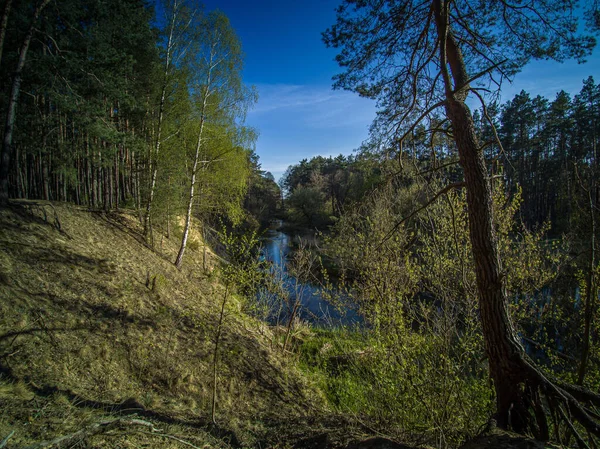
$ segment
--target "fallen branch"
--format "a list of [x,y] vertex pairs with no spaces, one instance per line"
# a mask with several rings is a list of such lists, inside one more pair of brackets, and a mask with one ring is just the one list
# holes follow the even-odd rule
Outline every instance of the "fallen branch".
[[15,431],[14,430],[10,432],[9,435],[4,438],[0,443],[0,449],[5,447],[7,444],[9,440],[15,433]]
[[44,441],[28,446],[22,449],[37,449],[60,448],[72,447],[85,439],[98,434],[104,433],[116,428],[130,426],[142,426],[150,429],[154,433],[160,431],[150,422],[138,419],[125,418],[117,419],[99,422],[91,425],[85,428],[71,434],[62,436],[50,441]]

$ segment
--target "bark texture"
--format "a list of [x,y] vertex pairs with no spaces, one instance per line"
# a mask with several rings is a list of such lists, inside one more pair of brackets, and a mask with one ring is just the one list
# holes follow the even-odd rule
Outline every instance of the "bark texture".
[[500,427],[510,427],[519,432],[525,430],[528,424],[523,388],[527,375],[524,350],[517,337],[508,310],[508,303],[493,220],[493,208],[491,187],[482,149],[478,141],[472,116],[465,102],[469,89],[469,78],[461,51],[452,34],[448,4],[439,0],[434,0],[433,6],[440,47],[440,56],[442,75],[445,83],[446,101],[445,106],[447,116],[451,122],[453,133],[465,179],[469,224],[469,232],[474,258],[482,326],[491,375],[496,390],[497,410],[497,419]]

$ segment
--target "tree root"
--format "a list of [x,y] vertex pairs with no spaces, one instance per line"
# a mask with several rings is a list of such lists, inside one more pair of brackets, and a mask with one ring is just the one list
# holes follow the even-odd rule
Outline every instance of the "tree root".
[[[600,395],[579,386],[567,384],[550,379],[545,375],[524,356],[522,360],[523,378],[527,408],[533,412],[533,416],[528,411],[523,418],[530,420],[524,427],[533,433],[536,438],[542,441],[547,441],[550,436],[548,417],[552,418],[556,439],[560,441],[559,426],[564,423],[570,435],[574,437],[579,447],[589,449],[596,446],[595,438],[600,438],[600,415],[590,407],[600,406]],[[587,438],[582,435],[582,430],[586,430]]]
[[15,206],[19,206],[27,208],[32,214],[36,212],[43,216],[43,221],[50,224],[50,222],[46,206],[50,207],[53,213],[53,221],[52,225],[59,231],[62,232],[62,226],[56,209],[52,203],[48,201],[44,202],[27,200],[19,199],[14,199],[10,200],[10,204]]

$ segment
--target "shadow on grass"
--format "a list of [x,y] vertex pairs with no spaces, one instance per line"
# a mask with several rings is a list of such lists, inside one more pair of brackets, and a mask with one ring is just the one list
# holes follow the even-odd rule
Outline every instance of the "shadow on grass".
[[293,377],[285,376],[284,372],[270,361],[266,350],[261,347],[257,340],[237,332],[229,331],[222,338],[222,361],[232,370],[241,373],[243,380],[247,382],[254,381],[265,393],[263,399],[272,401],[271,406],[276,407],[277,403],[275,398],[282,402],[290,404],[295,403],[299,404],[299,400],[305,400],[304,392],[299,382]]
[[117,230],[131,237],[140,244],[153,251],[153,249],[147,242],[142,233],[132,228],[130,224],[118,213],[99,210],[91,211],[92,215],[97,219],[107,224]]
[[20,378],[12,373],[11,369],[0,362],[0,375],[9,381],[14,382],[24,382],[29,384],[29,388],[37,395],[43,397],[48,398],[56,394],[60,394],[66,397],[75,406],[79,408],[86,408],[100,410],[111,415],[124,416],[134,416],[141,417],[169,425],[177,425],[189,428],[202,430],[221,440],[227,442],[233,447],[242,447],[237,435],[233,431],[220,427],[204,417],[198,417],[193,420],[188,420],[161,413],[145,408],[135,400],[129,399],[121,403],[113,403],[93,400],[85,398],[70,391],[53,386],[44,386],[40,387],[30,383],[28,377]]
[[[73,238],[61,228],[59,217],[51,203],[44,201],[37,202],[35,201],[25,201],[11,200],[8,205],[7,208],[21,218],[24,225],[30,222],[49,227],[69,239]],[[22,227],[16,224],[7,223],[5,219],[2,219],[0,223],[0,227],[22,230]],[[45,206],[49,204],[53,211],[53,218],[54,222],[51,221]],[[37,214],[41,214],[45,217],[43,218]]]
[[[116,308],[104,303],[94,304],[81,299],[76,301],[63,299],[58,296],[51,293],[43,292],[33,292],[19,287],[18,290],[32,298],[40,298],[48,301],[59,310],[53,310],[53,313],[59,313],[62,317],[65,312],[69,312],[76,316],[84,318],[88,323],[91,320],[103,322],[108,322],[111,324],[118,323],[122,325],[129,325],[134,324],[138,326],[155,327],[155,321],[149,318],[134,315],[126,310]],[[101,328],[100,323],[79,329],[72,328],[67,330],[96,330]],[[97,288],[106,288],[98,284]],[[47,327],[40,330],[51,330]],[[54,319],[51,315],[48,319]],[[0,334],[0,342],[3,338]]]

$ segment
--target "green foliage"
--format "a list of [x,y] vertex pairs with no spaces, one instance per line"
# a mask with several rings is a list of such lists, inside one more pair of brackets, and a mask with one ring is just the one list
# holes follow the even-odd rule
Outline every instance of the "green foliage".
[[187,191],[184,232],[175,265],[181,267],[191,224],[191,215],[195,208],[206,221],[207,216],[224,215],[234,224],[240,223],[243,216],[242,201],[246,191],[249,174],[248,147],[253,145],[256,135],[254,130],[243,126],[247,107],[257,100],[255,92],[243,84],[241,75],[243,58],[240,43],[226,16],[217,10],[201,18],[197,26],[198,37],[191,42],[186,67],[189,71],[189,94],[192,108],[191,119],[185,128],[186,157],[185,164]]
[[229,231],[223,226],[219,236],[220,242],[224,245],[227,256],[227,263],[223,265],[221,269],[224,283],[234,289],[241,295],[248,300],[246,305],[251,309],[253,300],[259,289],[263,285],[268,276],[268,272],[266,262],[259,257],[259,239],[256,231],[244,232]]
[[[338,263],[347,292],[357,301],[370,327],[361,334],[347,331],[318,332],[302,344],[299,357],[306,370],[313,372],[336,410],[365,416],[377,426],[434,436],[439,446],[457,443],[484,422],[491,398],[486,379],[464,192],[450,190],[418,215],[412,214],[445,185],[463,176],[454,166],[456,151],[447,122],[435,114],[427,117],[428,125],[415,126],[398,147],[397,136],[414,115],[430,108],[443,94],[442,77],[421,77],[410,63],[398,73],[398,61],[426,60],[437,52],[437,40],[419,37],[432,12],[427,2],[384,2],[377,5],[347,0],[338,11],[341,21],[324,34],[328,44],[341,49],[338,59],[349,70],[337,78],[337,85],[379,100],[382,110],[373,128],[373,141],[358,156],[316,157],[290,167],[282,180],[288,219],[299,226],[324,228],[333,225],[335,236],[328,241],[329,255]],[[94,207],[142,209],[151,192],[152,169],[158,168],[151,222],[168,235],[183,236],[181,218],[189,209],[205,223],[222,218],[236,226],[250,213],[262,226],[280,211],[281,192],[270,175],[262,172],[253,148],[257,132],[243,125],[247,109],[256,99],[256,92],[242,83],[243,55],[240,42],[223,13],[206,14],[192,2],[165,2],[167,17],[173,7],[174,47],[169,47],[169,20],[154,20],[151,5],[140,0],[67,0],[51,3],[38,24],[23,77],[15,136],[15,153],[11,169],[11,196],[65,200]],[[573,99],[563,91],[551,100],[522,92],[504,105],[493,104],[473,116],[486,156],[493,160],[495,226],[513,316],[532,356],[554,375],[576,382],[587,342],[590,356],[582,383],[595,389],[600,385],[600,350],[597,291],[600,274],[598,210],[600,88],[590,76]],[[542,14],[498,2],[471,10],[466,28],[460,2],[449,2],[456,39],[473,44],[465,53],[468,72],[491,76],[516,72],[528,58],[584,57],[593,44],[590,37],[575,33],[573,18],[563,14],[569,2],[544,2]],[[201,371],[159,336],[137,331],[120,335],[128,344],[100,348],[103,353],[127,352],[131,377],[116,363],[91,357],[88,348],[81,348],[81,358],[94,367],[94,378],[83,386],[100,395],[135,387],[146,404],[153,405],[155,394],[140,386],[197,394],[201,386],[180,384]],[[153,295],[127,276],[104,289],[108,299],[81,305],[82,310],[110,310],[114,316],[165,323],[174,330],[184,321],[197,331],[198,314],[172,319],[181,312],[155,303],[171,296],[175,278],[161,267],[149,280]],[[243,300],[244,309],[256,312],[256,293],[265,291],[294,310],[297,304],[283,290],[282,279],[271,279],[257,252],[258,235],[222,232],[230,263],[223,266],[221,280]],[[6,115],[9,89],[24,32],[29,26],[31,2],[13,3],[0,72],[0,107]],[[50,356],[40,364],[33,343],[24,354],[14,353],[74,385],[89,369],[72,361],[67,342],[51,337],[65,361],[62,365]],[[27,399],[33,394],[23,383],[1,383],[0,396]],[[311,258],[298,250],[290,273],[310,276]],[[68,297],[73,305],[97,286],[91,273],[80,292]],[[229,347],[224,357],[229,365],[242,358],[242,347]],[[35,283],[47,271],[44,266],[22,281]],[[414,99],[415,86],[423,95],[406,111],[406,98]],[[553,40],[546,23],[566,33]],[[0,282],[9,285],[10,271],[0,275]],[[90,268],[71,261],[67,263],[81,271]],[[191,239],[189,247],[199,249],[198,240]],[[376,34],[364,31],[378,25]],[[556,240],[544,242],[548,232]],[[138,303],[126,303],[130,294]],[[473,41],[471,32],[482,33]]]
[[[247,107],[256,100],[256,92],[242,83],[241,72],[243,61],[241,45],[226,16],[218,12],[205,13],[200,6],[188,1],[166,1],[156,10],[165,14],[164,20],[154,20],[153,6],[140,0],[108,1],[87,0],[80,2],[69,0],[46,8],[31,46],[21,88],[31,95],[20,97],[14,142],[18,152],[11,170],[11,196],[69,201],[108,210],[123,207],[150,209],[149,224],[168,235],[180,225],[179,217],[187,211],[190,173],[198,141],[199,123],[204,120],[206,125],[195,187],[203,191],[195,197],[195,211],[205,219],[223,216],[239,223],[245,215],[241,205],[246,192],[250,173],[248,155],[254,144],[256,133],[243,125]],[[20,29],[27,29],[31,3],[19,2],[12,7],[0,72],[3,88],[0,92],[0,108],[6,109],[8,91],[21,39]],[[206,85],[208,70],[212,70],[210,87]],[[213,66],[206,61],[212,58],[220,63]]]
[[299,163],[289,167],[282,177],[281,184],[286,194],[287,221],[294,226],[323,229],[332,224],[343,212],[346,207],[360,200],[380,179],[381,172],[378,159],[366,151],[358,156],[340,156],[327,158],[320,156],[314,157],[309,161],[305,159]]
[[222,216],[234,224],[239,224],[244,217],[243,202],[246,194],[250,172],[246,147],[240,145],[251,145],[251,142],[239,142],[240,138],[238,134],[241,130],[237,130],[220,127],[209,127],[206,138],[211,140],[211,145],[204,151],[204,155],[210,162],[201,167],[199,175],[198,188],[199,192],[197,210],[201,217]]
[[431,441],[435,440],[441,446],[458,444],[466,437],[477,432],[478,428],[487,418],[492,409],[492,399],[484,372],[486,368],[464,348],[455,348],[468,360],[449,357],[443,341],[413,333],[395,341],[376,338],[368,331],[357,332],[343,329],[328,331],[320,331],[300,345],[299,354],[301,366],[314,377],[325,392],[329,402],[339,413],[349,413],[372,426],[389,434],[419,436]]
[[[414,214],[441,186],[446,173],[441,172],[438,180],[423,181],[413,168],[405,164],[387,183],[381,185],[358,206],[341,217],[327,243],[328,252],[339,261],[348,292],[358,304],[369,325],[367,351],[370,357],[352,363],[350,369],[326,383],[331,402],[357,412],[361,411],[387,429],[391,426],[410,432],[423,432],[442,445],[453,444],[476,431],[485,421],[492,407],[493,394],[487,379],[487,367],[483,362],[485,355],[478,313],[477,291],[468,228],[465,193],[451,189],[419,213]],[[552,281],[559,261],[555,250],[544,243],[545,227],[533,233],[526,230],[516,219],[521,201],[519,195],[508,198],[500,181],[494,185],[495,221],[510,296],[513,300],[513,314],[522,326],[527,324],[530,297]],[[401,410],[388,404],[404,404]],[[322,359],[315,364],[325,370]]]
[[250,151],[248,157],[251,171],[248,183],[248,189],[244,201],[244,208],[248,212],[250,220],[255,219],[258,226],[266,227],[275,218],[281,214],[281,206],[282,200],[280,188],[275,181],[271,173],[262,171],[255,151]]
[[321,226],[327,222],[327,216],[324,209],[324,196],[317,187],[299,187],[287,198],[287,206],[289,210],[289,215],[292,221],[303,225],[309,228],[313,228],[317,226]]

